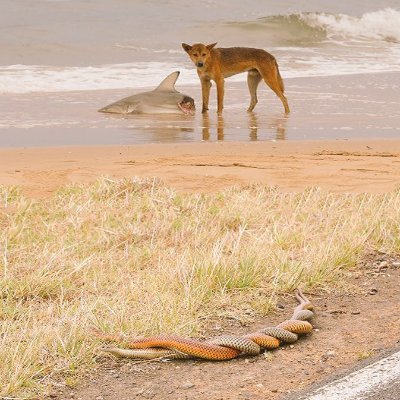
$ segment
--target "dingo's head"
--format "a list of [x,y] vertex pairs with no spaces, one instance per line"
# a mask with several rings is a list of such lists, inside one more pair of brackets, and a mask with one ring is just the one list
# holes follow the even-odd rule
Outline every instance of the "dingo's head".
[[194,44],[192,46],[185,43],[181,43],[183,48],[189,55],[195,66],[199,69],[205,68],[211,55],[211,50],[217,43],[206,45],[200,43]]

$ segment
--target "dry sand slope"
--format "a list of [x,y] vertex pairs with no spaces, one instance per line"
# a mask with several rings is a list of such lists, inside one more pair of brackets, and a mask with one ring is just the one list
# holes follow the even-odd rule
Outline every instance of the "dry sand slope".
[[286,190],[301,190],[310,186],[318,186],[330,191],[341,192],[383,192],[394,189],[400,184],[400,140],[341,140],[339,141],[230,143],[211,143],[147,145],[99,147],[27,148],[0,150],[0,183],[21,185],[25,193],[34,197],[45,197],[51,194],[60,186],[73,182],[90,182],[103,175],[117,178],[135,176],[157,177],[178,190],[203,192],[216,190],[236,184],[260,183],[268,185],[277,185]]

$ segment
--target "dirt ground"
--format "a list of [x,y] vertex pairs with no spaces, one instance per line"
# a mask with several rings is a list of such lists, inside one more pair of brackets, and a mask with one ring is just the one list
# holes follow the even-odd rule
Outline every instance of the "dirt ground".
[[[283,399],[287,395],[323,379],[332,374],[351,367],[365,359],[394,346],[400,342],[400,256],[392,257],[382,254],[370,254],[354,271],[346,272],[345,287],[323,294],[307,293],[315,308],[314,333],[293,344],[252,358],[241,358],[226,362],[208,362],[191,360],[164,362],[147,362],[122,359],[118,360],[110,356],[99,355],[98,366],[75,387],[65,387],[54,391],[51,395],[52,399],[112,400],[145,399],[173,399],[226,400],[230,399],[267,400]],[[224,333],[249,333],[262,327],[275,325],[290,316],[296,303],[294,297],[288,296],[281,299],[276,313],[263,320],[254,321],[246,327],[235,320],[211,322],[207,335],[211,337]]]

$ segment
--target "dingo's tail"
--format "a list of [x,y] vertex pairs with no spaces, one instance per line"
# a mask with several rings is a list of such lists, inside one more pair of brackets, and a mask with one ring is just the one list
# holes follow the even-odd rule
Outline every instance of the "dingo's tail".
[[280,89],[282,92],[283,93],[285,89],[283,80],[280,74],[278,65],[276,60],[274,60],[275,65],[276,69],[277,76]]

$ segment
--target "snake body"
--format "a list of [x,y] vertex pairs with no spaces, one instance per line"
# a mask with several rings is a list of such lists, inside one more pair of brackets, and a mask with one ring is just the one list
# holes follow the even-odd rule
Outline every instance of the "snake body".
[[139,338],[124,342],[120,337],[107,335],[101,333],[97,334],[100,338],[111,341],[124,343],[127,348],[103,348],[102,350],[116,356],[140,359],[173,359],[196,358],[218,361],[232,359],[242,355],[257,355],[264,349],[276,349],[283,343],[293,343],[298,340],[298,335],[311,333],[313,328],[309,321],[313,316],[313,306],[300,290],[296,290],[295,296],[299,304],[295,309],[291,318],[274,327],[267,327],[255,332],[243,336],[233,335],[224,335],[205,341],[180,337],[172,335],[160,335],[143,338]]

